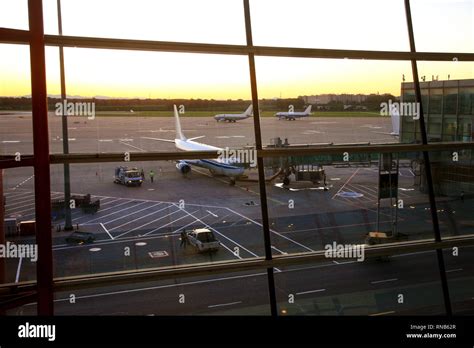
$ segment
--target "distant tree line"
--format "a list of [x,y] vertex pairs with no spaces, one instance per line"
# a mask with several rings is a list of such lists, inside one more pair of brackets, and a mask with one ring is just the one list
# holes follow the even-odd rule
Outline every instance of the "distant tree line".
[[[236,100],[195,99],[137,99],[87,98],[67,98],[68,102],[95,102],[96,111],[171,111],[174,105],[184,105],[187,111],[230,111],[241,112],[246,109],[252,100],[234,99]],[[292,105],[295,111],[299,111],[306,105],[302,97],[297,98],[273,99],[262,99],[259,101],[260,109],[268,111],[286,111]],[[0,110],[31,110],[31,98],[27,97],[0,97]],[[398,102],[398,98],[390,94],[382,94],[380,95],[369,95],[365,102],[358,104],[366,106],[368,110],[376,111],[380,109],[380,103],[390,100]],[[327,106],[332,111],[344,110],[344,105],[340,102],[330,102]],[[49,110],[54,110],[56,103],[62,101],[58,98],[48,97],[48,106]]]
[[[232,111],[241,112],[247,108],[250,104],[252,100],[235,99],[237,100],[193,99],[115,99],[109,98],[105,99],[99,98],[68,98],[67,102],[95,102],[96,111],[168,111],[172,110],[173,105],[184,105],[187,111]],[[290,98],[286,99],[260,99],[260,108],[266,110],[287,110],[289,105],[293,105],[296,109],[304,107],[304,102],[302,98]],[[31,98],[27,97],[0,97],[0,110],[31,110]],[[58,98],[48,97],[48,106],[49,110],[54,110],[57,103],[62,101]]]

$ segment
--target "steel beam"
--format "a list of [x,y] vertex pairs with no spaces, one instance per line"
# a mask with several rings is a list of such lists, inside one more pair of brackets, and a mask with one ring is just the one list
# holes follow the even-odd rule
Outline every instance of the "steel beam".
[[53,315],[53,267],[51,221],[50,169],[49,154],[49,141],[48,128],[46,74],[42,0],[28,0],[30,39],[31,90],[32,96],[33,131],[35,199],[36,231],[36,241],[38,245],[37,277],[38,297],[38,315]]

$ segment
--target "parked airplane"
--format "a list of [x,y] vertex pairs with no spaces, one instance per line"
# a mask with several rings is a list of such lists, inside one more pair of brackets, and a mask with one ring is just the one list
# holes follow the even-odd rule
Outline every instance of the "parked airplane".
[[297,118],[300,118],[309,116],[311,113],[311,111],[312,105],[310,105],[302,112],[279,112],[274,115],[279,118],[281,121],[281,119],[294,120]]
[[234,122],[245,119],[251,116],[252,116],[253,109],[253,105],[250,105],[244,113],[236,114],[219,114],[214,116],[214,119],[218,122],[223,121]]
[[[196,160],[179,160],[176,164],[176,169],[184,175],[190,172],[193,165],[207,169],[214,175],[223,175],[229,177],[231,185],[235,185],[236,178],[242,175],[245,169],[244,167],[235,165],[235,161],[231,161],[224,159],[198,159]],[[175,104],[174,107],[174,113],[176,133],[176,137],[174,141],[172,140],[147,137],[141,137],[147,139],[174,143],[177,148],[184,151],[224,151],[224,149],[206,144],[201,143],[194,141],[205,136],[200,136],[187,139],[182,132],[182,130],[179,115]]]
[[307,116],[311,115],[311,109],[312,105],[310,105],[302,112],[293,112],[295,111],[287,112],[278,112],[274,115],[280,120],[283,118],[287,120],[295,120],[298,118],[305,117],[309,117]]

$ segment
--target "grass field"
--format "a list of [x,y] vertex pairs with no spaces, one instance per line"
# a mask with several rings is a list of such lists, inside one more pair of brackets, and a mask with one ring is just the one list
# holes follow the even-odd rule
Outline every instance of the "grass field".
[[[172,111],[138,111],[134,112],[120,111],[96,111],[96,117],[101,117],[169,117],[173,116]],[[333,111],[319,112],[317,111],[312,113],[312,117],[382,117],[379,112],[357,111]],[[186,117],[211,117],[219,113],[239,113],[234,111],[217,112],[211,111],[185,111],[187,112],[181,116]],[[273,111],[264,111],[260,113],[262,117],[271,117],[276,113]]]

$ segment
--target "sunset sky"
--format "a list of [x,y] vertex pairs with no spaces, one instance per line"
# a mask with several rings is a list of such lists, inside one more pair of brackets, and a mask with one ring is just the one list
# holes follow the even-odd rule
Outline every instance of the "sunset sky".
[[[69,95],[154,98],[206,98],[223,99],[250,98],[248,63],[247,56],[233,56],[102,50],[67,48],[65,52],[67,91]],[[298,47],[409,51],[403,0],[338,0],[334,1],[298,0],[287,1],[273,0],[251,0],[251,9],[254,44]],[[214,43],[245,44],[245,33],[242,0],[183,0],[163,1],[143,0],[139,1],[111,0],[62,0],[64,35]],[[399,96],[403,73],[408,81],[412,80],[410,62],[368,61],[256,57],[259,98],[288,97],[326,93],[391,93]],[[411,0],[417,51],[474,52],[474,0]],[[0,96],[18,96],[30,94],[28,46],[0,44]],[[439,75],[439,79],[474,78],[474,62],[419,62],[419,76]],[[0,27],[28,29],[27,0],[0,0]],[[58,48],[48,47],[46,52],[48,87],[48,94],[60,94]],[[45,33],[57,35],[56,0],[44,0]]]

